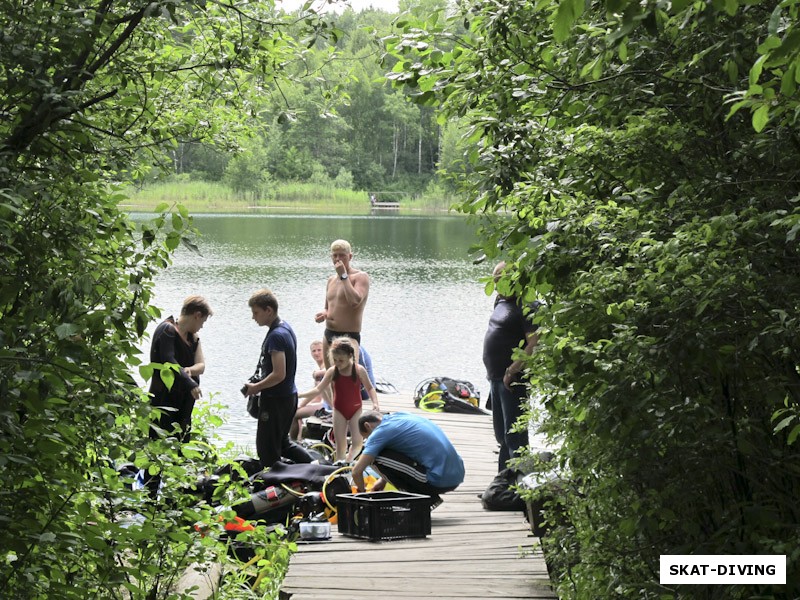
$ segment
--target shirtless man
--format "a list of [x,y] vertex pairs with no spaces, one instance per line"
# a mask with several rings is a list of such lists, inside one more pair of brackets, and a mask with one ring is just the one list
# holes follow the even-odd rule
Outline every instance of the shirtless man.
[[323,342],[323,356],[326,368],[330,366],[329,349],[332,341],[337,337],[347,337],[355,341],[356,357],[357,362],[361,338],[360,334],[363,314],[369,291],[369,276],[364,272],[353,268],[350,263],[353,256],[350,244],[347,240],[336,240],[331,245],[331,257],[336,273],[330,276],[327,282],[325,307],[323,311],[316,314],[315,321],[319,323],[325,322],[326,326]]

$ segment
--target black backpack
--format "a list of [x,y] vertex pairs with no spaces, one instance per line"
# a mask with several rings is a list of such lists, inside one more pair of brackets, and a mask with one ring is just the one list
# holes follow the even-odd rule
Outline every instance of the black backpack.
[[517,485],[522,479],[522,475],[518,471],[511,469],[505,469],[499,472],[483,493],[481,497],[481,501],[484,509],[494,511],[525,511],[526,507],[525,502],[513,487]]

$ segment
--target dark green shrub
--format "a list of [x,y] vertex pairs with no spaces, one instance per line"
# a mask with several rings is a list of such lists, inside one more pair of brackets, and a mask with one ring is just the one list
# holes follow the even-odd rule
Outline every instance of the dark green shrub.
[[[504,2],[468,1],[454,20],[470,25],[470,34],[451,52],[452,26],[442,21],[409,22],[390,47],[404,63],[390,76],[411,88],[421,102],[440,102],[447,114],[469,121],[473,175],[464,181],[470,198],[460,208],[480,218],[485,256],[506,259],[514,268],[503,283],[531,299],[545,298],[548,307],[537,312],[542,341],[529,363],[533,392],[545,402],[543,430],[562,445],[559,457],[577,488],[565,497],[570,525],[555,532],[550,548],[568,575],[556,583],[564,597],[585,598],[794,598],[800,594],[798,427],[798,300],[800,288],[796,234],[800,224],[795,92],[797,8],[764,2],[642,4],[638,3]],[[787,554],[787,586],[723,586],[670,589],[659,584],[659,556],[663,554]]]

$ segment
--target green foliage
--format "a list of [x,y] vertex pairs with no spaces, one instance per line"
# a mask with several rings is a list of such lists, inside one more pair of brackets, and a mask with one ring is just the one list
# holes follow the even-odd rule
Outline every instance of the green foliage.
[[[439,154],[439,127],[432,110],[408,102],[405,95],[385,84],[381,38],[390,33],[394,15],[372,10],[360,12],[345,10],[342,14],[329,16],[332,22],[318,32],[318,37],[281,63],[283,79],[262,82],[261,94],[247,105],[246,122],[259,134],[253,143],[241,143],[248,166],[260,168],[269,181],[323,183],[322,175],[335,180],[340,173],[352,173],[352,188],[356,190],[396,189],[410,177],[425,180],[414,189],[404,190],[410,194],[423,188],[434,176]],[[251,167],[242,172],[242,165],[225,161],[226,155],[198,151],[194,142],[179,145],[172,154],[172,166],[177,173],[191,173],[217,180],[219,168],[226,169],[226,181],[231,185],[250,185],[255,179]],[[308,33],[299,27],[286,28],[286,35],[300,40]],[[248,188],[243,194],[259,197],[260,191]],[[424,4],[442,5],[438,0]],[[346,180],[336,184],[341,189]],[[323,28],[322,20],[315,23]]]
[[[189,491],[199,470],[214,462],[209,444],[202,436],[180,447],[170,437],[149,443],[151,412],[148,399],[131,377],[145,328],[159,313],[150,303],[153,277],[169,264],[171,252],[182,244],[194,249],[192,219],[183,205],[162,205],[152,223],[136,224],[119,211],[118,181],[141,177],[155,161],[171,165],[180,141],[201,140],[226,146],[241,131],[246,97],[262,80],[280,77],[282,64],[295,52],[294,42],[279,35],[288,18],[275,12],[271,3],[242,2],[235,5],[199,2],[15,2],[0,0],[0,240],[0,439],[0,590],[8,598],[176,597],[171,585],[189,562],[219,559],[222,549],[194,530],[194,522],[215,518]],[[130,460],[151,473],[160,473],[166,485],[162,502],[148,503],[117,475],[117,464]],[[314,18],[292,17],[294,29],[314,34]],[[134,512],[145,516],[143,521],[129,519]]]
[[224,180],[236,194],[253,203],[269,199],[273,194],[270,172],[267,168],[267,159],[265,150],[259,139],[248,144],[246,149],[232,158],[225,169]]
[[190,175],[192,179],[213,182],[221,181],[230,158],[229,154],[213,147],[194,142],[179,143],[175,149],[171,152],[174,172],[177,176]]
[[[757,48],[758,57],[750,67],[747,87],[737,91],[730,99],[738,101],[732,104],[729,117],[745,107],[751,111],[753,128],[760,133],[771,120],[777,125],[791,127],[797,122],[800,105],[796,86],[800,80],[800,56],[797,51],[800,44],[800,27],[798,21],[800,6],[796,1],[791,0],[778,3],[764,3],[764,9],[773,9],[766,25],[766,30],[762,29]],[[725,4],[731,14],[739,10],[742,3],[732,1]]]
[[[540,347],[529,362],[535,391],[545,399],[544,432],[561,441],[560,459],[574,482],[563,496],[570,523],[556,532],[549,547],[564,570],[557,583],[563,597],[797,598],[800,520],[795,500],[800,490],[796,425],[800,409],[797,246],[800,190],[797,180],[796,92],[785,74],[794,64],[795,3],[599,3],[482,1],[465,2],[456,20],[470,29],[456,40],[454,24],[408,20],[389,48],[398,60],[392,79],[412,90],[420,102],[441,105],[444,116],[465,121],[470,197],[459,209],[480,219],[485,255],[505,258],[513,267],[509,282],[525,298],[545,297],[548,309],[539,311]],[[667,589],[658,583],[659,554],[760,554],[788,556],[787,585]]]
[[259,527],[254,530],[241,533],[236,538],[236,543],[251,545],[255,550],[256,556],[245,564],[234,564],[226,574],[218,594],[220,600],[242,600],[246,599],[279,598],[281,585],[292,555],[297,549],[296,542],[286,542],[284,531],[280,528],[268,533],[265,527]]
[[[179,177],[146,186],[132,194],[121,207],[138,212],[153,212],[158,205],[177,201],[186,204],[195,213],[234,212],[249,212],[253,210],[250,202],[225,185],[184,179]],[[367,214],[370,210],[367,192],[352,190],[349,174],[345,173],[332,180],[321,177],[318,184],[308,183],[276,182],[270,193],[270,200],[259,205],[258,209],[265,209],[278,211],[309,210],[318,215],[333,211],[339,214]],[[381,191],[397,191],[401,199],[401,211],[411,209],[425,213],[447,211],[455,201],[455,197],[450,189],[424,177],[409,177],[400,179],[394,184]]]
[[185,206],[193,213],[211,212],[217,210],[235,207],[240,210],[248,205],[247,201],[222,182],[213,182],[193,180],[186,174],[167,178],[138,187],[129,187],[125,189],[126,199],[121,207],[131,209],[152,212],[155,207],[165,203],[169,205],[176,202]]
[[354,179],[352,173],[343,168],[339,170],[339,171],[333,181],[334,187],[341,190],[348,190],[353,188]]
[[459,191],[464,183],[468,182],[471,169],[465,157],[467,153],[466,145],[463,140],[466,129],[459,120],[454,119],[445,123],[442,128],[440,160],[438,166],[442,184],[455,191]]

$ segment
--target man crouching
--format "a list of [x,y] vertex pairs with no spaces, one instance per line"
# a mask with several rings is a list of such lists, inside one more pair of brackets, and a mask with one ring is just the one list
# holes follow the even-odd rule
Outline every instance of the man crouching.
[[362,453],[352,470],[352,478],[358,492],[365,492],[364,472],[367,467],[374,464],[382,477],[373,486],[372,491],[381,491],[388,481],[400,490],[431,496],[432,508],[441,503],[440,495],[454,490],[463,482],[465,474],[463,460],[443,431],[429,419],[411,413],[399,412],[386,415],[374,411],[363,414],[359,419],[359,430],[366,441]]

